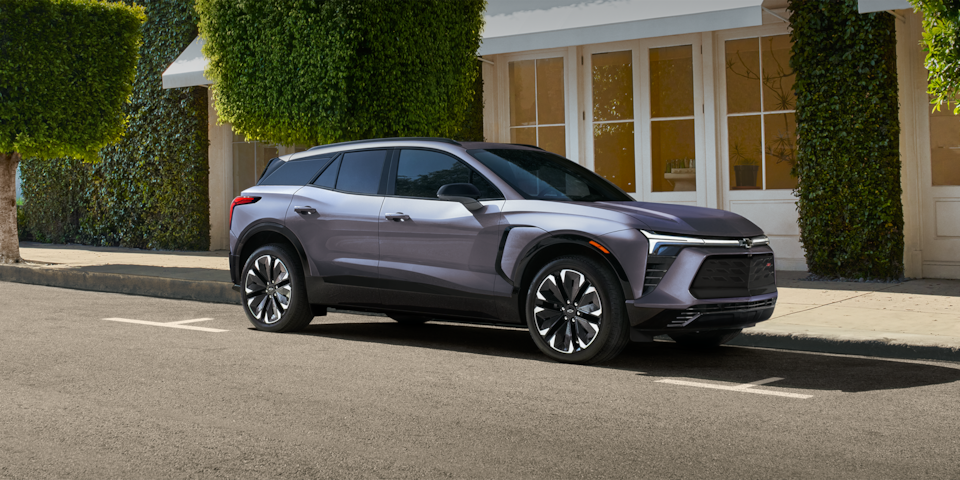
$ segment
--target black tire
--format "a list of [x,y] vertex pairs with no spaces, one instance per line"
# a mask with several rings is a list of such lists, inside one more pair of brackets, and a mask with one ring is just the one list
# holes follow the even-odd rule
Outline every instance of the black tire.
[[711,348],[715,348],[727,343],[736,337],[741,333],[742,329],[734,330],[722,330],[701,332],[669,334],[670,338],[674,340],[677,344],[687,347],[704,349]]
[[421,325],[431,320],[430,318],[422,316],[417,315],[405,314],[388,314],[389,317],[397,322],[402,325],[407,326],[414,326]]
[[524,313],[532,339],[539,349],[550,358],[564,363],[592,364],[608,361],[620,353],[629,341],[629,324],[623,292],[619,281],[609,267],[587,257],[573,255],[560,257],[550,262],[539,271],[528,286]]
[[271,332],[293,332],[301,330],[309,324],[314,316],[307,297],[303,272],[299,259],[288,247],[278,244],[269,244],[259,248],[247,259],[241,271],[240,280],[243,308],[247,317],[256,329]]

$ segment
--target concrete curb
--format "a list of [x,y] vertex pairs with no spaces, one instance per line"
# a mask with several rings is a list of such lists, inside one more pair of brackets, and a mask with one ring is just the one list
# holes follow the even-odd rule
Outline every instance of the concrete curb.
[[74,268],[62,268],[40,267],[25,265],[1,265],[0,270],[0,281],[30,284],[101,292],[116,293],[227,304],[240,304],[239,294],[232,290],[232,284],[228,282],[200,281],[100,272],[95,273],[87,272]]
[[831,335],[793,334],[777,332],[752,331],[748,329],[729,343],[729,345],[825,353],[917,360],[940,360],[960,362],[960,348],[954,346],[906,343],[901,340],[893,339],[859,338],[842,337]]

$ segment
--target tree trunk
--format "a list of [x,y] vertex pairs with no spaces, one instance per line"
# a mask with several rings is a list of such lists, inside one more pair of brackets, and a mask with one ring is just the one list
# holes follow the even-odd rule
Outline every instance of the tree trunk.
[[21,261],[19,247],[16,208],[16,174],[18,165],[20,161],[20,154],[15,152],[9,153],[0,152],[0,264],[16,263]]

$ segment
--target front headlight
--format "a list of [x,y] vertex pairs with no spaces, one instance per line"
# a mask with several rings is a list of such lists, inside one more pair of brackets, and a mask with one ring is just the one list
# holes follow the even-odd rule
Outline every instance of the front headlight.
[[738,239],[714,239],[680,236],[661,234],[640,230],[640,232],[648,239],[648,254],[654,255],[662,246],[713,246],[742,247],[749,248],[753,246],[769,244],[769,239],[765,235],[754,237],[746,237]]

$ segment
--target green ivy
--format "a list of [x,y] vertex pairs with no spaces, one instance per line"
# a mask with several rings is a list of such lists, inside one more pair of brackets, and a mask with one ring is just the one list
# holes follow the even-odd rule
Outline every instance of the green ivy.
[[810,273],[828,277],[894,279],[902,278],[904,245],[899,146],[898,89],[896,70],[896,39],[894,17],[884,12],[859,15],[856,0],[790,0],[793,46],[791,64],[796,73],[798,155],[794,172],[800,179],[796,190],[801,238]]
[[960,86],[960,3],[956,0],[910,0],[916,11],[922,12],[923,22],[922,44],[926,52],[925,65],[928,71],[928,92],[935,110],[939,110],[942,104],[952,104],[956,115],[960,112],[960,102],[958,102],[958,86]]
[[25,158],[22,170],[27,229],[37,240],[158,249],[203,250],[209,249],[208,124],[206,89],[201,87],[162,89],[161,74],[197,35],[197,20],[192,0],[136,0],[145,6],[148,19],[143,26],[143,42],[132,97],[124,109],[128,119],[126,134],[121,140],[100,150],[97,161],[83,164],[66,159],[46,163]]
[[402,136],[456,136],[473,93],[477,69],[476,53],[479,46],[485,0],[399,0],[383,1],[355,0],[276,0],[268,2],[249,1],[197,0],[201,34],[206,41],[203,52],[210,62],[206,73],[214,82],[215,101],[219,118],[250,139],[286,144],[319,144],[367,138]]

